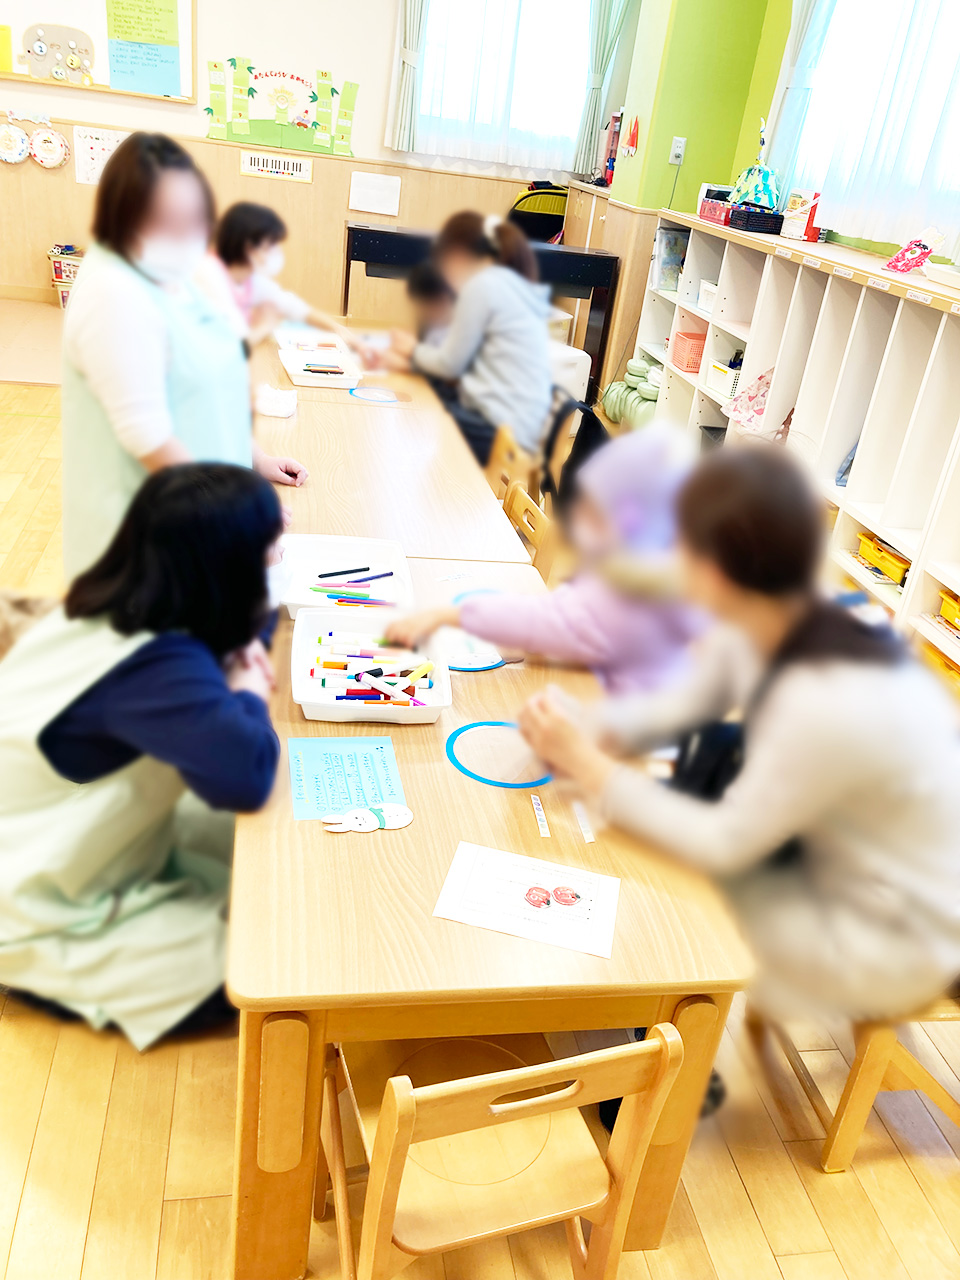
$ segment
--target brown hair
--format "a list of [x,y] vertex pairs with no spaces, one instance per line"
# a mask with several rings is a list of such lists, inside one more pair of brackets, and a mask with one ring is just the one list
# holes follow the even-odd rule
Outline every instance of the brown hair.
[[201,186],[206,205],[208,221],[211,231],[215,220],[214,198],[207,179],[184,148],[166,135],[135,132],[120,144],[106,163],[97,188],[93,227],[95,240],[125,258],[144,221],[158,181],[163,171],[171,169],[192,172]]
[[800,468],[780,447],[758,444],[726,446],[708,454],[689,477],[678,497],[678,526],[681,539],[696,553],[714,562],[730,580],[744,588],[775,597],[812,590],[821,552],[824,524],[822,505]]
[[537,262],[533,251],[524,233],[514,224],[501,220],[487,232],[485,216],[473,211],[464,211],[450,217],[443,226],[435,242],[433,252],[436,258],[441,259],[449,250],[458,250],[480,258],[489,257],[499,264],[510,268],[529,281],[534,282],[538,279]]

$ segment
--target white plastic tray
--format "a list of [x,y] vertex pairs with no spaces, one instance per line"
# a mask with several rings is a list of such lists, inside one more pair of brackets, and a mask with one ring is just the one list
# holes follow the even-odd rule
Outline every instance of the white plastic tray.
[[[297,386],[350,390],[358,385],[363,373],[360,363],[342,340],[334,335],[313,329],[308,336],[296,332],[278,334],[278,355],[289,378]],[[308,372],[306,365],[313,363],[321,363],[326,361],[334,363],[343,371],[339,373]]]
[[[323,535],[287,534],[281,538],[282,561],[269,572],[271,602],[274,606],[285,605],[292,618],[303,608],[324,608],[329,604],[322,589],[323,581],[318,574],[370,565],[368,574],[350,574],[356,578],[389,571],[394,575],[356,588],[378,593],[375,597],[389,600],[399,612],[410,612],[414,606],[414,591],[405,555],[400,544],[396,541]],[[336,625],[342,629],[364,630],[383,627],[380,615],[388,612],[381,607],[335,608],[334,613],[340,615]],[[374,617],[369,624],[359,619]]]
[[423,647],[424,658],[435,662],[431,675],[433,687],[416,695],[427,704],[421,707],[359,702],[340,702],[314,701],[313,696],[320,688],[309,673],[317,658],[318,638],[331,628],[356,631],[359,635],[368,633],[372,642],[379,637],[385,624],[394,614],[379,609],[376,629],[365,623],[351,620],[347,626],[342,615],[358,613],[354,610],[301,608],[296,615],[291,653],[291,684],[293,700],[300,705],[306,719],[334,722],[356,722],[414,724],[434,723],[445,708],[452,706],[452,689],[449,669],[437,657],[429,643]]

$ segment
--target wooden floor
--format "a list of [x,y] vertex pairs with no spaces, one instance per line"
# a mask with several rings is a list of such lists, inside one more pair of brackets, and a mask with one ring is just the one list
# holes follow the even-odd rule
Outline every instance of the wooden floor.
[[[237,1042],[233,1034],[169,1045],[140,1056],[121,1038],[54,1021],[0,995],[0,1276],[8,1280],[227,1280]],[[626,1255],[621,1280],[956,1280],[960,1275],[960,1132],[933,1106],[913,1093],[884,1095],[849,1174],[823,1175],[816,1160],[823,1131],[778,1052],[768,1045],[766,1062],[758,1061],[740,1029],[738,1005],[717,1062],[730,1094],[719,1115],[701,1124],[688,1158],[666,1241],[656,1253]],[[42,595],[60,590],[59,450],[56,388],[0,385],[0,586]],[[413,1280],[553,1280],[569,1276],[562,1231],[552,1230],[415,1263],[405,1274]],[[910,1047],[948,1088],[960,1092],[960,1024],[933,1024],[904,1031]],[[815,1029],[794,1029],[808,1066],[830,1101],[835,1100],[852,1047]],[[309,1274],[331,1280],[338,1274],[333,1223],[315,1224]],[[581,1036],[581,1048],[595,1047],[596,1036]]]

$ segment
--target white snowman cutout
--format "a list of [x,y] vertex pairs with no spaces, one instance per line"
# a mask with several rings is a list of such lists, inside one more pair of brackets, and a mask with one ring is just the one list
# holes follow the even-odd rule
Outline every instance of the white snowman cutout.
[[413,813],[407,806],[394,804],[384,804],[365,808],[351,810],[343,814],[329,814],[323,816],[324,829],[331,832],[367,832],[383,829],[395,830],[408,826],[413,820]]

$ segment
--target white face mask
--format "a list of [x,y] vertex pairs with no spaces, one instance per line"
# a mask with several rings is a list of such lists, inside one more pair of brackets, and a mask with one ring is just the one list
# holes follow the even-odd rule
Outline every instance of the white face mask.
[[278,244],[273,244],[265,255],[261,269],[264,274],[270,277],[275,277],[281,273],[285,264],[285,255],[282,246]]
[[140,250],[133,260],[136,266],[146,275],[158,284],[176,283],[188,279],[196,272],[207,251],[206,237],[194,236],[185,239],[161,235],[147,236],[141,241]]

